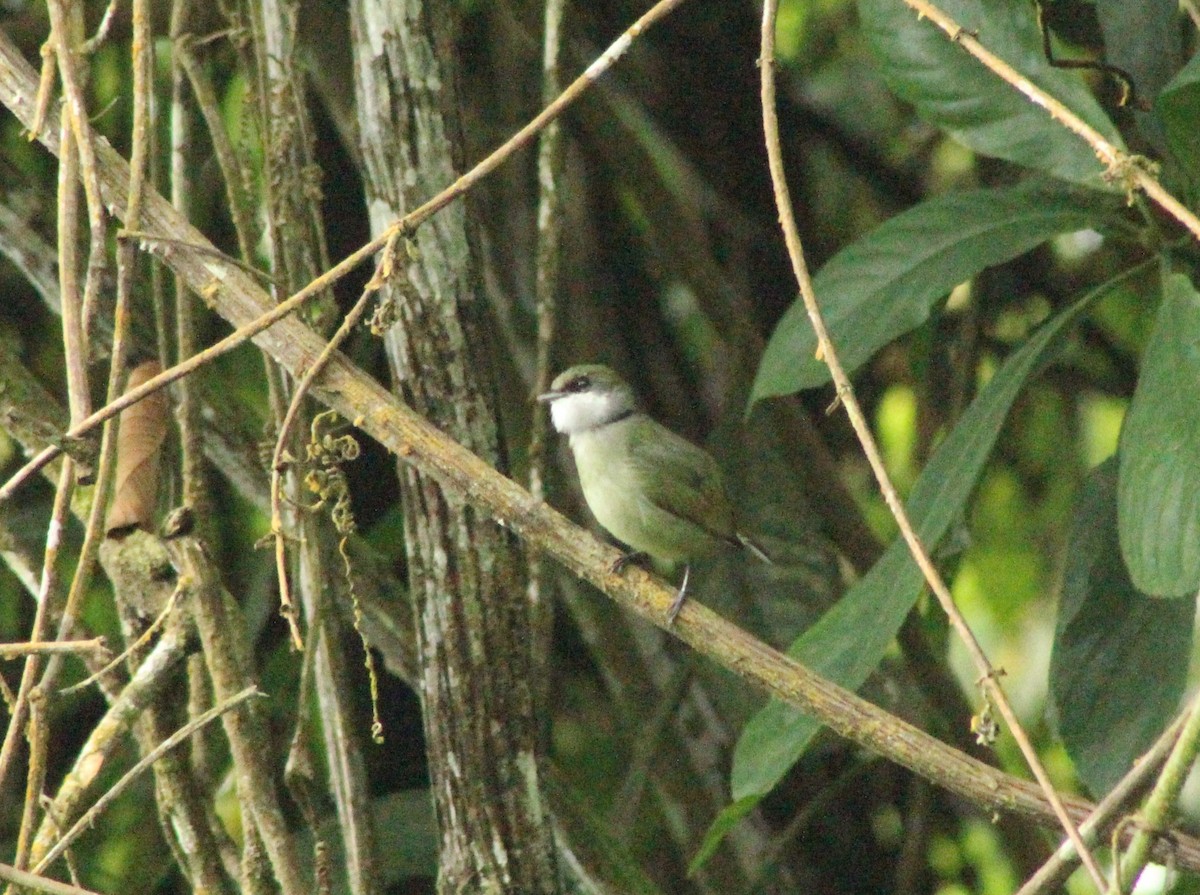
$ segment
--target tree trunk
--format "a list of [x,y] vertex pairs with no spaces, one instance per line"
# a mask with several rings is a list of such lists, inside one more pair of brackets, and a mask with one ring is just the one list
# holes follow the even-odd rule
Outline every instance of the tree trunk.
[[[401,464],[400,471],[410,581],[416,615],[429,772],[441,830],[439,892],[559,892],[552,836],[539,781],[539,743],[530,678],[532,637],[519,551],[511,536],[471,507],[446,494],[437,482]],[[445,2],[357,0],[351,4],[358,120],[372,230],[376,233],[454,180],[460,150],[450,36],[454,6]],[[415,409],[471,450],[500,467],[501,455],[481,304],[465,209],[461,202],[446,209],[416,234],[416,253],[398,252],[396,273],[381,298],[395,302],[399,321],[385,336],[395,389]]]

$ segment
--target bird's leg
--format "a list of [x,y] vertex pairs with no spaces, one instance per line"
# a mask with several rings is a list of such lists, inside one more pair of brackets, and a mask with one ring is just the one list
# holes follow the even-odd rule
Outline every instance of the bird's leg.
[[667,614],[667,624],[672,625],[685,600],[687,587],[690,575],[690,564],[685,566],[685,572],[678,593]]
[[649,558],[647,553],[639,551],[631,551],[623,554],[612,562],[609,570],[614,574],[619,574],[631,563],[636,562],[640,562]]

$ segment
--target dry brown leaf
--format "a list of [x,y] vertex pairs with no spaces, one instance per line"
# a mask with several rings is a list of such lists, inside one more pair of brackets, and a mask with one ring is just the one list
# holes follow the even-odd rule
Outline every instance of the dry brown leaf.
[[[156,509],[161,449],[168,430],[170,411],[166,390],[160,390],[120,413],[114,497],[106,519],[106,532],[110,534],[117,530],[135,526],[150,531]],[[157,361],[145,361],[131,372],[126,388],[127,392],[162,372]]]

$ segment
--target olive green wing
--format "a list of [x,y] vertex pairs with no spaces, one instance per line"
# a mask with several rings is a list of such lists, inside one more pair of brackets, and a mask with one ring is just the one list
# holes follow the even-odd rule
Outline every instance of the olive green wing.
[[631,463],[648,500],[660,509],[687,520],[721,540],[732,541],[736,538],[733,516],[720,468],[709,454],[654,421],[652,430],[630,445],[629,454]]

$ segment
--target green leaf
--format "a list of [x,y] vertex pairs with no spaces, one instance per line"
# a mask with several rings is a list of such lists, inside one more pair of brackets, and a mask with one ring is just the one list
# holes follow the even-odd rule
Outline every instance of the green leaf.
[[1185,275],[1168,273],[1163,281],[1163,298],[1154,329],[1143,356],[1140,376],[1121,434],[1118,500],[1120,545],[1134,585],[1143,592],[1164,598],[1195,594],[1200,585],[1200,415],[1197,411],[1196,391],[1200,376],[1200,296]]
[[[1011,405],[1028,379],[1051,358],[1068,329],[1094,300],[1144,271],[1144,265],[1097,289],[1052,319],[1006,360],[931,458],[913,489],[908,508],[918,533],[927,548],[932,549],[965,507]],[[880,560],[829,612],[792,644],[789,654],[817,673],[851,689],[858,688],[877,665],[922,588],[922,578],[902,540],[895,541]],[[772,700],[745,726],[735,750],[731,786],[734,799],[766,794],[798,759],[821,724],[781,701]]]
[[1083,781],[1097,798],[1108,792],[1155,739],[1174,714],[1185,689],[1187,668],[1192,646],[1194,602],[1154,599],[1136,591],[1119,553],[1117,525],[1117,464],[1112,458],[1093,470],[1084,486],[1072,524],[1050,669],[1050,687],[1059,733]]
[[741,819],[745,817],[761,800],[761,795],[753,795],[735,801],[723,809],[710,826],[698,851],[689,863],[687,875],[692,876],[711,858],[725,837]]
[[[929,21],[921,19],[910,9],[893,0],[859,0],[858,6],[867,39],[880,60],[883,77],[893,91],[916,107],[918,114],[976,152],[1008,160],[1095,189],[1112,190],[1102,179],[1103,167],[1085,143],[1007,83],[992,74]],[[1001,0],[947,0],[939,5],[965,29],[977,35],[982,44],[1043,90],[1066,105],[1116,146],[1124,146],[1118,133],[1076,73],[1051,67],[1045,58],[1032,4]]]
[[[1011,260],[1057,234],[1100,224],[1112,207],[1076,191],[1035,181],[1010,188],[959,193],[930,200],[894,217],[832,258],[815,276],[814,288],[839,358],[850,373],[888,342],[925,322],[933,306],[953,288],[988,267]],[[815,358],[816,340],[802,302],[798,300],[784,315],[767,345],[754,385],[750,402],[824,384],[829,379],[827,365]]]
[[1179,28],[1179,0],[1096,0],[1095,9],[1104,40],[1104,57],[1106,62],[1119,67],[1131,78],[1140,100],[1152,100],[1180,66],[1181,59],[1181,32]]
[[1181,168],[1192,173],[1193,179],[1200,170],[1200,142],[1196,138],[1196,122],[1200,120],[1200,53],[1197,53],[1175,76],[1163,89],[1156,103],[1156,108],[1165,126],[1168,144]]

